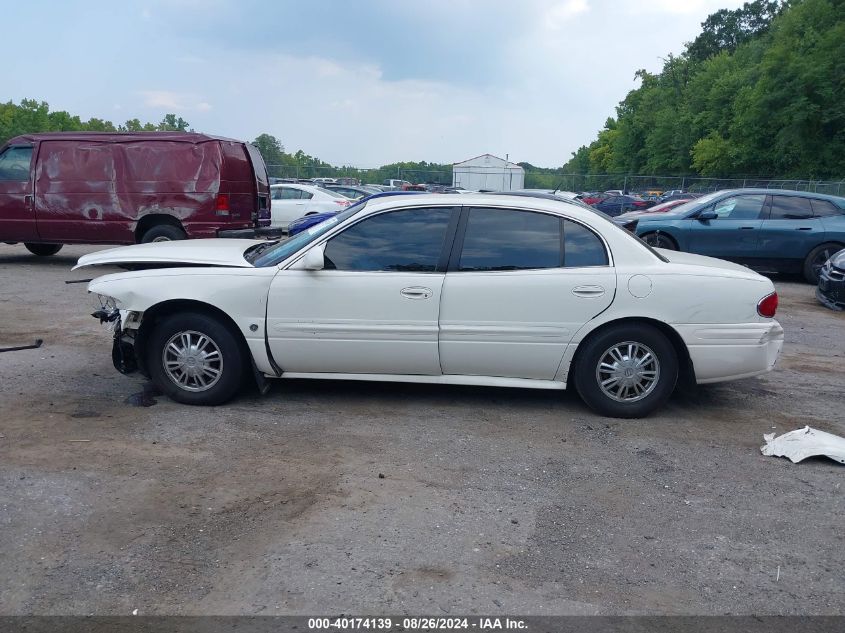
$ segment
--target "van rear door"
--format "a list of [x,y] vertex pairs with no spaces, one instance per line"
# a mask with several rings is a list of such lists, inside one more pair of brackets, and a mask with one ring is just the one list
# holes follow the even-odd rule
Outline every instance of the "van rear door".
[[33,146],[29,144],[8,145],[0,154],[0,241],[37,241],[38,237],[33,204]]
[[256,220],[254,224],[255,227],[265,227],[270,226],[271,218],[270,211],[271,207],[269,181],[266,166],[259,150],[249,142],[245,144],[252,165],[256,184]]

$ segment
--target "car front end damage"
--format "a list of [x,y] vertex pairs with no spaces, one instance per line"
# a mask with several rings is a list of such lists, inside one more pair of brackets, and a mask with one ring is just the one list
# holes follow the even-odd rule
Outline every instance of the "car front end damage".
[[845,251],[842,251],[830,258],[822,267],[819,274],[819,281],[816,291],[816,298],[823,305],[833,310],[840,311],[845,310]]
[[97,318],[101,324],[107,324],[112,332],[112,361],[115,368],[122,374],[130,374],[140,369],[142,373],[146,373],[142,365],[139,361],[140,356],[136,351],[136,346],[142,315],[138,312],[120,309],[118,301],[112,297],[96,294],[96,308],[91,317]]

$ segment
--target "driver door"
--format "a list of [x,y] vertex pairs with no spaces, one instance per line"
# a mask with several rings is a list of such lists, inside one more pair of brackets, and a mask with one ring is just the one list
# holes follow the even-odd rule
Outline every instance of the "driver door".
[[269,346],[276,363],[287,373],[405,374],[437,375],[441,373],[438,349],[438,321],[447,256],[459,211],[451,208],[417,208],[390,211],[367,217],[324,242],[323,270],[280,270],[272,282],[269,294],[267,332]]
[[38,239],[33,200],[33,182],[32,175],[33,147],[29,145],[8,146],[0,156],[0,241],[33,241]]
[[763,221],[762,217],[766,199],[765,194],[740,194],[723,198],[706,209],[715,211],[717,218],[708,220],[690,219],[689,234],[689,252],[725,259],[742,260],[754,258],[756,254],[758,238]]

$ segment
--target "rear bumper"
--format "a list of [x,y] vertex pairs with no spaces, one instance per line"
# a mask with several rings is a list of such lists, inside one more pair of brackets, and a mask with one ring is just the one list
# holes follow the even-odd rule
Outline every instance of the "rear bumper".
[[784,340],[784,331],[777,321],[772,320],[768,322],[747,324],[695,325],[682,326],[677,328],[687,346],[694,367],[696,383],[703,384],[734,380],[763,374],[772,370],[782,349]]
[[259,227],[257,228],[222,230],[217,232],[217,237],[221,238],[244,239],[273,239],[281,237],[285,234],[283,228],[269,227]]

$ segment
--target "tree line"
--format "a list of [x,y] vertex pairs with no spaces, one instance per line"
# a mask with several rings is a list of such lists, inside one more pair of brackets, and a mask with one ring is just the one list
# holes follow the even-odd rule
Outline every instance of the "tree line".
[[702,26],[702,32],[677,56],[668,54],[660,73],[635,72],[641,86],[629,92],[591,144],[580,147],[563,167],[563,173],[592,174],[610,173],[744,177],[839,179],[845,177],[845,0],[755,0],[735,10],[723,9],[709,16]]

